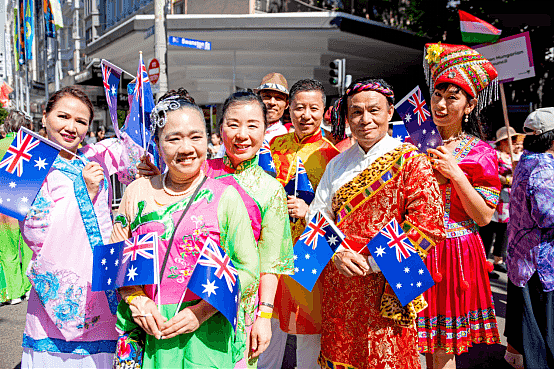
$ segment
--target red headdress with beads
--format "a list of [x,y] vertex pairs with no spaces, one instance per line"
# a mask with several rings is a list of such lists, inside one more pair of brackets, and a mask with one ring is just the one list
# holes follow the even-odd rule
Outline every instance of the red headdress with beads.
[[425,57],[423,63],[428,85],[432,89],[439,84],[444,83],[451,83],[460,87],[469,95],[474,98],[478,99],[478,112],[494,100],[498,99],[498,83],[497,79],[498,73],[492,64],[478,52],[464,45],[457,45],[443,44],[439,43],[430,43],[425,45]]

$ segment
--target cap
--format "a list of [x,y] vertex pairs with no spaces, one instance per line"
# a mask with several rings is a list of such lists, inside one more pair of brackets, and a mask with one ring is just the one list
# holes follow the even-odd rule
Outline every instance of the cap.
[[260,86],[253,90],[257,93],[262,90],[272,90],[280,92],[284,94],[289,95],[288,84],[286,78],[282,74],[273,72],[266,75],[262,80]]
[[495,143],[497,143],[502,140],[507,139],[509,135],[509,137],[517,136],[522,135],[520,136],[525,136],[525,134],[517,133],[514,128],[510,127],[508,131],[505,126],[496,131],[496,138]]
[[539,135],[549,131],[554,130],[554,107],[548,107],[546,108],[540,108],[536,110],[529,115],[525,121],[524,126],[524,131],[528,134],[535,135]]

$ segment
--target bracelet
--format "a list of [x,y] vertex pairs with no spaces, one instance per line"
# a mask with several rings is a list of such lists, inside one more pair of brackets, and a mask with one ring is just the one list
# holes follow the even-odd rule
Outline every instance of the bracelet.
[[272,317],[272,313],[268,312],[260,311],[258,311],[257,316],[268,319],[271,319]]
[[269,303],[260,301],[259,304],[261,306],[266,306],[272,309],[274,309],[274,305]]
[[129,305],[130,305],[133,299],[140,296],[146,296],[146,295],[142,289],[131,294],[125,298],[125,302]]

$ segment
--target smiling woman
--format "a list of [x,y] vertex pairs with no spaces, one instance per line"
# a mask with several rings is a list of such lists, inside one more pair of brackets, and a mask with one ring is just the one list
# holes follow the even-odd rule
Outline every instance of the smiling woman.
[[[251,258],[257,251],[247,212],[236,189],[205,176],[202,167],[206,159],[207,141],[203,113],[185,89],[171,91],[160,98],[151,116],[155,131],[154,136],[168,170],[165,174],[137,180],[127,188],[121,202],[112,237],[112,243],[154,231],[160,236],[158,255],[168,255],[166,268],[160,273],[161,287],[159,291],[153,286],[120,288],[123,299],[118,308],[118,328],[127,332],[139,327],[147,333],[143,364],[144,368],[232,368],[241,357],[245,347],[244,316],[249,313],[257,288],[256,282],[259,275],[259,259]],[[238,317],[237,336],[233,332],[233,326],[221,313],[189,291],[185,295],[179,312],[177,306],[184,292],[202,248],[208,238],[224,249],[238,271],[241,291],[241,306]],[[161,302],[160,311],[154,302]],[[182,218],[183,222],[175,224],[175,220]]]

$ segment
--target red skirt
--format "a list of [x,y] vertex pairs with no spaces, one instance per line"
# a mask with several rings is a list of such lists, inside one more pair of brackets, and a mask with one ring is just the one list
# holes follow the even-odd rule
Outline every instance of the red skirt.
[[427,267],[435,279],[435,285],[423,294],[429,306],[419,314],[418,323],[419,350],[423,353],[432,353],[439,348],[444,350],[448,353],[459,354],[466,352],[473,343],[481,343],[494,344],[500,342],[484,250],[483,244],[477,232],[454,238],[448,238],[431,250],[427,257],[426,262]]

